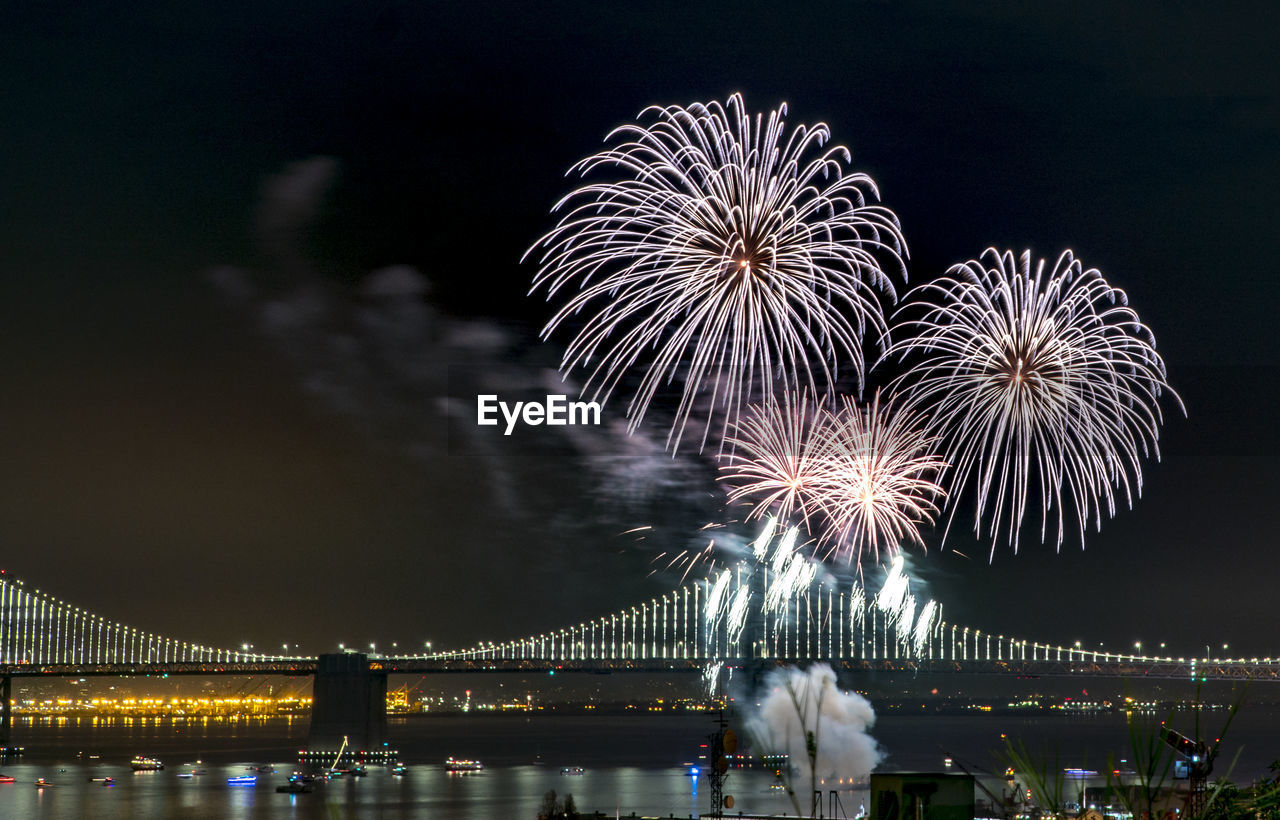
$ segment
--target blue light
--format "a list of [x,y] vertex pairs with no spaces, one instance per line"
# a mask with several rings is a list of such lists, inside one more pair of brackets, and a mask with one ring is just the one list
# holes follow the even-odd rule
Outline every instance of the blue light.
[[697,777],[699,773],[699,769],[695,766],[690,768],[689,774],[693,777]]

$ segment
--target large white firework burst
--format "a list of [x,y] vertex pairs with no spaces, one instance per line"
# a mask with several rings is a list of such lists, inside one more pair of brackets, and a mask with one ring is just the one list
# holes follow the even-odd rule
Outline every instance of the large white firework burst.
[[1002,536],[1016,551],[1029,497],[1039,494],[1042,542],[1047,538],[1052,511],[1056,508],[1058,548],[1063,543],[1070,508],[1082,542],[1089,519],[1100,529],[1103,515],[1114,516],[1118,494],[1129,506],[1142,489],[1141,458],[1154,454],[1159,459],[1158,436],[1163,419],[1158,399],[1169,389],[1164,363],[1156,351],[1154,337],[1129,306],[1124,292],[1109,285],[1097,269],[1087,269],[1067,250],[1048,271],[1045,260],[990,248],[979,259],[953,266],[945,276],[917,288],[902,311],[908,316],[888,355],[904,357],[910,368],[899,378],[911,406],[927,412],[930,432],[939,436],[952,473],[944,479],[953,506],[963,497],[974,502],[975,534],[992,539],[992,556]]
[[749,519],[769,515],[800,522],[815,539],[815,551],[823,557],[841,559],[860,567],[865,556],[878,563],[882,554],[894,555],[904,541],[923,545],[918,528],[933,521],[943,489],[933,480],[944,466],[917,417],[881,401],[878,391],[869,406],[860,406],[851,397],[842,397],[833,409],[828,402],[812,402],[804,393],[771,397],[766,404],[753,406],[735,425],[729,438],[731,450],[722,469],[730,502],[745,501],[753,505]]
[[753,117],[737,93],[724,103],[647,108],[636,123],[622,126],[605,138],[613,146],[580,161],[569,172],[607,177],[574,190],[554,207],[564,212],[557,225],[525,254],[541,249],[532,291],[544,290],[549,300],[571,291],[543,330],[544,338],[581,314],[561,362],[561,372],[583,371],[583,394],[606,401],[626,373],[637,367],[640,377],[626,409],[633,430],[660,389],[676,380],[683,384],[667,446],[677,449],[691,415],[706,413],[700,443],[705,447],[715,413],[724,412],[724,431],[754,395],[766,399],[775,388],[830,389],[838,362],[852,366],[861,387],[863,373],[862,338],[868,332],[881,347],[887,331],[880,298],[897,299],[882,260],[905,279],[905,244],[896,215],[876,203],[880,194],[867,174],[849,172],[850,152],[842,146],[824,147],[831,137],[827,125],[785,127],[786,106]]

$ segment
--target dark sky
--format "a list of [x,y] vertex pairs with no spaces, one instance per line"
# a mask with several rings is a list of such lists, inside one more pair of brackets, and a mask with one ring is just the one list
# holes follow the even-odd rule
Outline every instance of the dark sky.
[[[1164,462],[1145,464],[1145,495],[1080,547],[1025,544],[1017,557],[955,537],[914,560],[950,620],[1045,641],[1166,642],[1179,654],[1230,641],[1233,655],[1280,652],[1274,623],[1278,353],[1274,327],[1280,211],[1280,130],[1274,50],[1277,11],[1255,4],[1209,10],[1198,5],[984,4],[981,12],[917,3],[693,4],[323,2],[132,5],[129,16],[105,3],[10,4],[0,15],[0,262],[5,272],[0,361],[0,565],[29,583],[116,620],[196,642],[263,647],[495,639],[575,623],[670,588],[672,578],[648,577],[656,553],[701,545],[698,526],[731,521],[704,459],[663,457],[658,428],[628,439],[617,426],[556,437],[503,439],[468,422],[476,391],[547,392],[558,349],[535,340],[548,306],[525,295],[533,270],[519,256],[552,222],[547,210],[570,188],[563,171],[645,106],[722,99],[739,90],[755,110],[789,102],[791,122],[826,121],[903,221],[915,283],[996,244],[1054,257],[1067,246],[1123,289],[1155,334],[1189,418],[1172,417],[1161,438]],[[653,525],[643,542],[623,531]]]

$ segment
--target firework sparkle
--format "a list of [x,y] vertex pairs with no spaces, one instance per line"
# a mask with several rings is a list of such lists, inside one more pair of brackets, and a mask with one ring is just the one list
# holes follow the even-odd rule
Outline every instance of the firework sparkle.
[[932,522],[944,489],[933,480],[945,464],[933,452],[935,441],[924,433],[922,418],[881,401],[879,392],[865,408],[849,397],[842,396],[835,411],[803,394],[774,397],[767,405],[753,406],[734,428],[721,477],[729,486],[729,503],[745,501],[754,505],[747,518],[772,517],[799,521],[815,539],[815,553],[861,567],[864,555],[878,563],[882,554],[894,555],[903,541],[923,545],[918,527]]
[[1038,491],[1043,543],[1056,508],[1056,547],[1062,547],[1070,507],[1082,544],[1090,518],[1099,530],[1104,516],[1114,517],[1118,496],[1130,506],[1142,490],[1141,459],[1153,455],[1159,460],[1158,437],[1163,418],[1158,400],[1167,391],[1182,405],[1170,386],[1152,334],[1128,305],[1126,293],[1109,285],[1097,269],[1085,269],[1069,250],[1049,269],[1026,250],[1019,257],[990,248],[979,258],[952,267],[945,276],[915,289],[900,312],[904,334],[885,355],[909,361],[909,369],[897,380],[908,404],[929,415],[929,431],[939,437],[950,471],[944,480],[950,491],[951,523],[961,496],[974,502],[974,534],[991,539],[993,555],[1002,536],[1016,552],[1029,501]]
[[[569,174],[613,176],[575,189],[553,208],[563,213],[557,225],[525,253],[540,253],[531,292],[543,290],[549,301],[574,288],[542,330],[545,338],[580,314],[585,316],[562,357],[561,372],[585,371],[583,393],[606,402],[627,372],[638,366],[644,371],[626,410],[633,431],[661,387],[676,380],[684,384],[666,444],[675,452],[700,395],[709,393],[712,410],[723,411],[725,430],[754,395],[767,399],[778,380],[784,389],[829,387],[835,381],[837,363],[848,363],[863,383],[862,338],[868,331],[882,349],[888,333],[880,299],[896,300],[896,290],[881,260],[905,280],[906,245],[896,215],[878,203],[879,191],[869,176],[849,171],[850,152],[842,146],[826,147],[831,133],[824,123],[787,129],[785,104],[765,115],[752,115],[738,93],[726,102],[647,108],[636,123],[618,127],[605,139],[613,145],[575,164]],[[713,422],[708,412],[699,447],[705,447]]]

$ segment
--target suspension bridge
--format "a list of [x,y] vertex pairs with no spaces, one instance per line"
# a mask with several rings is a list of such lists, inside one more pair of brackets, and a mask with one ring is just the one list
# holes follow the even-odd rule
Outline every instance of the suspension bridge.
[[0,754],[7,752],[12,723],[14,677],[225,675],[315,676],[308,752],[328,756],[348,748],[348,740],[355,737],[360,756],[388,755],[385,704],[389,674],[575,671],[592,672],[700,672],[711,686],[727,671],[758,679],[769,667],[824,662],[845,673],[889,672],[938,673],[974,672],[1039,676],[1110,676],[1191,679],[1280,679],[1280,659],[1175,658],[1110,652],[1043,643],[947,622],[933,600],[918,606],[897,563],[874,598],[856,582],[842,587],[830,578],[819,580],[811,565],[783,553],[772,565],[746,563],[601,617],[539,634],[426,653],[370,655],[347,653],[314,656],[269,654],[191,643],[111,620],[0,574]]
[[[1194,658],[1121,653],[1046,643],[947,622],[931,601],[918,613],[905,611],[903,600],[887,606],[884,600],[870,597],[856,584],[842,589],[830,582],[809,584],[769,601],[780,579],[766,567],[739,567],[711,580],[688,583],[665,594],[591,620],[542,633],[459,648],[420,653],[369,655],[370,669],[384,673],[567,671],[659,672],[827,663],[838,669],[955,673],[966,672],[1038,675],[1280,680],[1280,658]],[[0,674],[6,683],[13,676],[61,677],[163,675],[310,675],[316,672],[317,656],[260,653],[188,642],[104,618],[10,577],[0,576]]]

